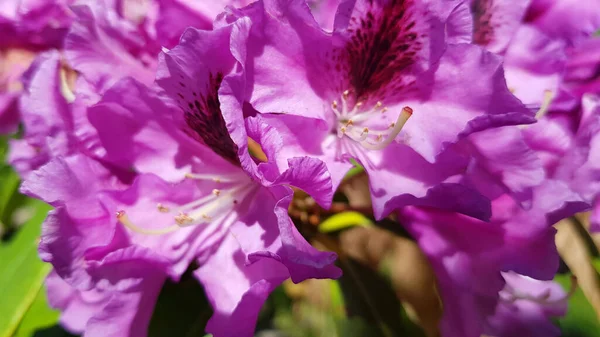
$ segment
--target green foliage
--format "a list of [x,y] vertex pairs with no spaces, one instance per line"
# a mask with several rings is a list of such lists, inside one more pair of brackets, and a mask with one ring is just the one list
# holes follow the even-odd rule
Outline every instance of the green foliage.
[[351,160],[352,164],[354,165],[346,174],[344,178],[345,180],[350,179],[355,176],[364,172],[364,167],[357,162],[356,160],[352,159]]
[[[558,322],[562,332],[562,337],[600,337],[600,323],[594,309],[589,303],[581,289],[578,288],[569,300],[568,311],[565,317],[561,318]],[[562,285],[565,290],[571,289],[571,274],[562,274],[555,277],[555,281]],[[595,268],[600,271],[600,259],[594,261]]]
[[340,266],[344,272],[343,276],[339,280],[346,304],[346,308],[349,317],[358,317],[365,321],[376,325],[379,329],[379,333],[372,336],[390,337],[403,336],[420,337],[424,336],[423,331],[408,318],[395,292],[387,280],[376,271],[350,259],[342,259]]
[[190,337],[203,336],[206,323],[212,314],[212,310],[204,293],[203,289],[190,272],[187,272],[178,284],[168,280],[163,287],[160,294],[150,323],[149,332],[149,337],[169,337],[173,336],[184,337]]
[[32,336],[39,337],[69,337],[73,336],[58,326],[57,322],[59,318],[59,311],[51,309],[48,304],[45,289],[41,288],[34,301],[22,320],[14,336],[15,337],[28,337]]
[[37,252],[37,241],[40,231],[40,225],[50,207],[38,201],[28,200],[20,210],[24,212],[31,212],[31,218],[23,224],[22,228],[0,245],[0,288],[4,294],[0,305],[0,336],[7,337],[13,335],[19,325],[34,302],[50,269],[49,265],[40,261]]

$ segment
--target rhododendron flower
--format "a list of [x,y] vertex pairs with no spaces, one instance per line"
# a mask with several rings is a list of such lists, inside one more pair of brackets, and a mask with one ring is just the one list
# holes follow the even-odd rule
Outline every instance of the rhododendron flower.
[[[77,326],[85,326],[86,335],[99,336],[117,326],[132,326],[134,321],[141,325],[134,333],[144,335],[148,324],[150,310],[138,310],[139,306],[152,306],[166,276],[177,281],[194,260],[200,267],[193,273],[202,284],[216,311],[206,330],[217,336],[251,336],[260,307],[270,292],[286,278],[298,282],[310,277],[338,277],[340,272],[333,264],[336,254],[317,251],[303,239],[286,213],[294,191],[289,186],[296,186],[306,191],[325,207],[331,201],[333,192],[330,176],[324,164],[318,160],[305,157],[289,158],[284,170],[279,169],[274,159],[279,158],[280,136],[258,117],[243,120],[242,101],[245,76],[238,57],[243,56],[250,20],[243,19],[213,31],[203,31],[190,28],[184,33],[180,45],[161,55],[157,80],[166,92],[157,92],[132,79],[124,79],[109,90],[98,104],[88,110],[89,120],[96,128],[105,152],[100,162],[79,153],[66,157],[57,157],[30,175],[23,185],[23,191],[56,206],[45,223],[40,248],[42,259],[53,264],[56,273],[72,287],[76,303],[87,294],[100,297],[92,314],[80,316]],[[263,149],[268,162],[257,162],[248,152],[249,139]],[[68,308],[69,303],[59,302],[56,307]],[[140,175],[128,172],[132,166]]]
[[6,134],[16,131],[19,121],[18,98],[22,91],[23,87],[20,78],[27,69],[35,56],[32,52],[24,49],[8,49],[4,50],[0,47],[0,134]]
[[36,48],[56,48],[61,46],[72,19],[69,12],[68,6],[72,4],[75,0],[31,0],[27,1],[13,0],[4,0],[0,5],[0,35],[2,39],[0,42],[0,48],[5,48],[6,46]]
[[322,28],[329,31],[333,30],[334,21],[336,12],[341,0],[309,0],[309,4],[316,21],[319,23]]
[[493,317],[488,319],[489,327],[487,334],[497,337],[511,337],[515,336],[530,337],[557,337],[561,335],[560,330],[551,319],[566,315],[569,297],[560,285],[552,281],[541,281],[510,272],[502,275],[506,283],[505,288],[500,293],[500,300]]
[[585,1],[569,0],[532,0],[526,17],[526,21],[537,27],[552,38],[564,39],[570,45],[578,45],[581,40],[585,40],[600,28],[600,13],[597,9],[600,4],[598,0]]
[[0,5],[0,66],[0,134],[15,132],[19,122],[20,116],[17,102],[23,88],[20,78],[27,69],[35,57],[36,53],[51,48],[57,48],[61,46],[65,35],[71,22],[71,18],[68,12],[68,6],[71,1],[59,0],[45,1],[35,0],[26,2],[13,0],[4,0]]
[[[597,95],[588,94],[584,97],[580,108],[565,112],[551,110],[539,123],[524,130],[526,139],[531,148],[537,151],[543,160],[548,177],[562,182],[575,192],[590,205],[597,204],[599,196],[600,159],[597,155],[600,150],[600,139],[598,135],[600,131],[600,103]],[[596,220],[591,223],[597,224]]]
[[59,53],[55,51],[47,51],[39,55],[28,70],[23,76],[24,92],[19,99],[18,106],[25,130],[23,139],[12,140],[9,161],[21,176],[25,177],[31,172],[49,161],[52,157],[72,153],[78,144],[74,136],[83,130],[76,130],[76,113],[83,114],[85,110],[78,106],[79,102],[74,102],[74,97],[67,84],[66,71],[62,66]]
[[[17,105],[18,95],[11,93],[2,96],[1,104],[9,106],[2,118],[7,121],[7,131],[13,131],[20,118],[26,128],[23,140],[12,142],[10,160],[22,177],[26,176],[29,172],[46,163],[53,156],[70,154],[77,149],[95,156],[102,156],[105,151],[99,143],[96,133],[85,116],[85,106],[95,103],[107,89],[123,77],[131,76],[146,84],[151,84],[154,80],[161,44],[170,42],[153,32],[163,25],[173,24],[168,31],[179,37],[185,28],[177,18],[169,16],[169,12],[154,12],[158,6],[171,6],[171,1],[83,1],[72,7],[73,24],[65,39],[64,58],[54,51],[40,55],[26,75],[24,84],[26,91]],[[75,72],[70,69],[77,71],[77,83],[70,83]],[[201,6],[204,11],[210,6]],[[220,4],[222,10],[226,4]],[[197,12],[188,12],[196,16]]]
[[477,44],[496,54],[504,56],[504,64],[506,71],[506,79],[509,87],[514,94],[526,104],[539,107],[557,95],[561,75],[565,66],[565,52],[566,44],[558,39],[553,39],[545,34],[540,29],[525,22],[525,16],[531,1],[521,1],[514,3],[509,1],[473,0],[471,4],[471,8],[473,23],[473,43]]
[[476,191],[456,182],[452,178],[465,170],[448,155],[444,161],[438,158],[449,146],[470,133],[492,127],[533,122],[531,113],[506,89],[500,59],[474,46],[468,45],[445,45],[446,21],[459,4],[455,2],[377,1],[345,1],[340,5],[333,34],[325,33],[312,18],[304,1],[281,1],[269,0],[248,8],[245,13],[255,21],[249,44],[248,71],[253,81],[248,86],[250,104],[282,133],[289,153],[305,153],[325,161],[331,173],[336,187],[352,164],[351,157],[363,165],[369,174],[375,213],[378,218],[401,206],[411,204],[433,206],[451,209],[482,218],[489,217],[489,201]]
[[[594,42],[589,38],[600,26],[600,14],[589,7],[592,2],[575,2],[568,0],[545,1],[545,0],[512,2],[508,1],[472,0],[471,5],[473,20],[473,42],[499,55],[503,55],[508,85],[515,95],[525,103],[538,107],[547,104],[558,96],[563,105],[565,98],[563,81],[570,81],[569,75],[574,73],[568,67],[577,67],[579,76],[585,67],[589,71],[594,68],[593,62],[597,63],[597,57],[594,59]],[[584,92],[579,91],[575,101],[579,99]],[[572,59],[567,65],[567,57]],[[577,49],[586,51],[577,53]],[[580,56],[569,56],[574,53]],[[566,71],[567,77],[562,77]]]
[[[483,334],[495,335],[487,331],[488,321],[496,312],[499,301],[498,294],[507,287],[501,273],[511,271],[541,280],[552,279],[558,267],[558,258],[554,241],[555,230],[551,227],[557,221],[585,209],[588,205],[576,194],[569,190],[568,186],[558,181],[548,181],[538,187],[534,192],[532,207],[526,212],[507,195],[498,198],[493,201],[493,218],[489,224],[475,219],[453,213],[410,207],[402,209],[399,213],[400,221],[415,238],[428,258],[437,277],[440,295],[446,309],[440,325],[442,336],[449,337],[478,337]],[[538,322],[527,322],[529,328]]]

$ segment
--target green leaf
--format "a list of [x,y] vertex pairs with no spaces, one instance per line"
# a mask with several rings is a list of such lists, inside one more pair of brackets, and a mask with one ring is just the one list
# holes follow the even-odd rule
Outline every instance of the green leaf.
[[57,325],[59,318],[59,311],[51,309],[47,301],[46,291],[42,288],[38,293],[34,301],[22,320],[14,337],[42,337],[65,337],[72,336]]
[[361,213],[353,211],[338,213],[328,218],[322,222],[319,226],[319,231],[323,233],[330,233],[357,226],[368,227],[372,225],[372,221]]
[[0,337],[9,337],[13,335],[16,329],[35,299],[42,286],[44,280],[50,269],[50,265],[43,263],[39,258],[37,252],[37,241],[40,231],[40,224],[44,219],[50,207],[39,201],[29,200],[26,204],[34,213],[32,217],[24,223],[22,228],[15,233],[8,241],[0,244],[0,283],[0,287],[4,296],[0,302]]
[[182,278],[180,282],[175,283],[170,280],[166,282],[161,291],[151,319],[148,336],[151,337],[168,337],[172,336],[185,337],[205,336],[205,326],[212,314],[212,309],[199,282],[195,279],[189,270]]
[[354,166],[354,167],[349,170],[346,174],[344,178],[344,180],[350,179],[355,176],[359,174],[364,172],[364,167],[357,162],[356,160],[352,159],[351,160],[351,161]]
[[3,137],[0,137],[0,206],[0,221],[2,224],[0,227],[7,230],[6,224],[7,226],[6,220],[9,215],[6,211],[7,206],[15,194],[19,185],[19,176],[14,172],[10,166],[3,163],[8,150],[7,138]]
[[[562,337],[600,337],[600,323],[593,308],[589,303],[581,289],[578,288],[569,300],[568,309],[566,316],[558,320],[562,333]],[[555,277],[555,281],[562,285],[564,289],[568,291],[571,286],[571,274],[560,274]],[[594,265],[599,266],[600,261],[596,260]]]
[[372,336],[393,337],[400,336],[425,337],[424,332],[407,317],[402,306],[390,284],[380,275],[375,271],[349,258],[342,258],[340,266],[344,272],[341,278],[338,280],[343,293],[347,311],[349,317],[359,317],[366,322],[374,324],[379,328],[380,333]]

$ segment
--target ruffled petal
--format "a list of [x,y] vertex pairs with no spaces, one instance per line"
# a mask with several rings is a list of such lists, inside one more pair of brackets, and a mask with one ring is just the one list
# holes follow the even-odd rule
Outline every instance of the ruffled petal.
[[289,277],[287,270],[281,263],[271,259],[262,259],[248,265],[237,241],[233,235],[227,235],[217,251],[207,260],[203,262],[201,266],[194,274],[203,285],[209,299],[214,309],[214,313],[206,327],[206,331],[220,337],[248,337],[253,336],[258,315],[261,308],[269,294],[282,282]]
[[99,96],[121,78],[131,76],[146,84],[152,83],[156,66],[155,58],[160,50],[159,46],[146,39],[143,33],[130,22],[120,17],[114,9],[100,1],[90,1],[71,7],[77,18],[65,40],[65,55],[71,66],[78,71],[87,83],[87,87],[77,86],[84,89],[78,91],[93,102],[98,100]]

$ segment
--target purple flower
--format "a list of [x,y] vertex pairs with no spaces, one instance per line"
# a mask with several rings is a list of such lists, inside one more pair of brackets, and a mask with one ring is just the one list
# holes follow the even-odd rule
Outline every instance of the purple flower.
[[600,110],[597,96],[591,95],[586,95],[580,108],[564,111],[552,110],[536,124],[524,130],[525,138],[528,145],[537,152],[543,163],[548,178],[560,181],[569,186],[571,190],[580,195],[589,205],[593,204],[600,190],[598,183],[600,175],[600,161],[595,154],[598,150],[599,142],[597,135],[600,129]]
[[20,78],[27,69],[36,55],[32,52],[24,49],[11,49],[3,50],[0,46],[0,134],[5,134],[15,132],[17,128],[19,120],[18,103],[18,98],[23,88],[20,82]]
[[591,34],[600,28],[600,14],[588,7],[591,3],[576,3],[569,0],[534,0],[530,6],[530,1],[523,1],[516,3],[509,1],[485,0],[473,0],[471,7],[473,18],[473,42],[480,45],[493,52],[504,56],[507,83],[512,92],[525,103],[537,108],[545,105],[554,99],[554,105],[576,104],[585,92],[600,90],[594,76],[598,63],[596,39],[590,39]]
[[35,49],[36,48],[57,48],[62,45],[63,39],[72,19],[69,14],[68,6],[74,2],[73,0],[31,0],[27,1],[9,0],[4,0],[0,6],[0,34],[3,38],[0,42],[0,48],[5,48],[9,46]]
[[88,290],[80,290],[67,283],[54,272],[49,275],[46,281],[49,303],[52,307],[61,311],[60,322],[63,327],[72,333],[81,334],[85,332],[86,336],[147,336],[148,324],[140,324],[140,322],[149,322],[153,312],[153,308],[163,283],[166,277],[164,271],[166,263],[153,256],[148,251],[138,247],[132,247],[112,253],[106,256],[101,263],[96,264],[89,269],[97,277],[98,287]]
[[556,221],[585,209],[587,205],[564,184],[558,181],[548,180],[534,190],[532,207],[528,210],[524,210],[507,195],[493,200],[493,217],[490,224],[485,222],[454,213],[411,207],[406,207],[399,212],[399,220],[416,239],[429,260],[437,277],[441,299],[446,309],[440,327],[443,336],[454,337],[477,337],[487,332],[490,317],[494,317],[499,300],[499,293],[506,287],[502,272],[513,271],[520,274],[542,280],[552,279],[558,267],[558,257],[554,243],[555,230],[551,227]]
[[248,88],[250,105],[281,132],[288,153],[303,153],[326,161],[336,188],[351,165],[351,157],[362,164],[369,174],[376,216],[381,217],[397,207],[410,204],[448,208],[483,218],[489,217],[489,201],[474,190],[454,181],[452,177],[464,172],[464,167],[450,156],[439,159],[449,146],[471,133],[492,127],[531,122],[533,117],[506,88],[500,59],[472,45],[445,45],[446,21],[458,7],[457,2],[344,1],[339,7],[334,34],[328,34],[320,29],[303,1],[276,1],[270,0],[250,7],[244,12],[254,20],[248,51],[248,72],[253,81]]
[[559,93],[567,99],[573,98],[578,104],[584,94],[589,93],[600,95],[600,75],[598,75],[598,69],[600,69],[600,39],[596,37],[591,37],[581,42],[579,46],[572,48],[567,51],[567,59],[565,73],[562,79],[561,88],[563,92]]
[[177,45],[182,32],[188,27],[208,30],[212,29],[213,21],[228,7],[241,8],[253,2],[249,0],[219,0],[205,1],[183,0],[154,0],[158,3],[159,13],[156,23],[156,31],[159,39],[164,46],[171,47]]
[[[57,157],[29,175],[21,190],[56,207],[45,222],[40,248],[41,259],[53,264],[57,274],[78,292],[103,292],[107,305],[97,305],[93,315],[81,318],[77,326],[85,326],[86,335],[101,336],[115,324],[129,326],[135,319],[142,335],[148,323],[148,313],[166,276],[177,281],[194,260],[200,266],[195,272],[216,311],[206,330],[217,336],[251,336],[260,307],[270,292],[289,276],[295,283],[311,277],[338,277],[340,272],[333,264],[336,254],[316,251],[298,232],[287,213],[293,194],[291,186],[302,188],[327,208],[333,193],[330,176],[324,164],[318,160],[305,157],[289,157],[284,167],[279,165],[280,135],[259,117],[244,119],[242,109],[245,75],[239,58],[244,55],[250,20],[242,19],[213,31],[189,29],[184,33],[180,45],[161,55],[158,70],[158,82],[165,91],[148,88],[133,79],[124,79],[108,90],[100,102],[88,110],[88,119],[95,128],[104,152],[96,160],[79,153],[66,157]],[[262,162],[249,155],[249,142],[261,147],[269,161]],[[120,315],[119,307],[129,311],[113,324],[114,315]],[[140,269],[127,270],[130,264],[140,265]]]
[[471,0],[471,10],[473,17],[473,43],[483,46],[488,50],[501,55],[506,49],[520,27],[530,2],[529,0],[515,2],[508,0]]
[[564,41],[547,35],[538,27],[525,23],[524,20],[530,1],[521,1],[517,3],[509,1],[485,0],[473,0],[471,6],[471,10],[473,18],[473,43],[480,45],[488,50],[504,57],[504,63],[506,71],[506,79],[509,89],[524,103],[537,109],[557,95],[561,75],[565,68],[566,50],[566,45]]
[[18,106],[25,132],[23,139],[12,140],[9,161],[21,176],[25,177],[32,171],[49,161],[51,157],[71,153],[75,145],[75,112],[83,113],[80,109],[76,109],[73,95],[68,86],[66,78],[66,70],[62,67],[59,53],[55,51],[47,51],[38,56],[23,76],[24,91],[18,102]]
[[515,336],[532,337],[557,337],[561,335],[560,330],[551,319],[565,315],[567,311],[568,297],[560,285],[552,281],[541,281],[510,272],[502,275],[506,283],[505,288],[500,293],[500,299],[494,316],[488,319],[489,326],[487,334],[498,337],[511,337]]
[[600,4],[598,0],[585,1],[569,0],[532,0],[532,4],[526,17],[526,21],[537,27],[552,38],[564,39],[570,45],[577,45],[582,40],[586,39],[600,28],[600,13],[597,9]]
[[76,88],[76,95],[81,95],[92,103],[97,101],[103,93],[121,78],[131,76],[146,84],[152,84],[156,67],[156,57],[160,51],[160,46],[157,41],[149,37],[142,26],[136,24],[119,15],[116,9],[102,1],[89,1],[72,7],[76,19],[65,39],[65,56],[70,66],[80,74]]
[[20,77],[27,69],[35,57],[36,53],[47,49],[60,47],[65,34],[71,22],[68,12],[68,5],[71,1],[59,0],[46,1],[36,0],[27,1],[5,0],[0,5],[0,34],[2,38],[0,42],[0,134],[12,133],[16,131],[20,117],[17,101],[23,87],[20,81]]
[[322,28],[331,31],[333,30],[335,15],[339,5],[343,0],[309,0],[309,4],[316,21],[319,23]]

